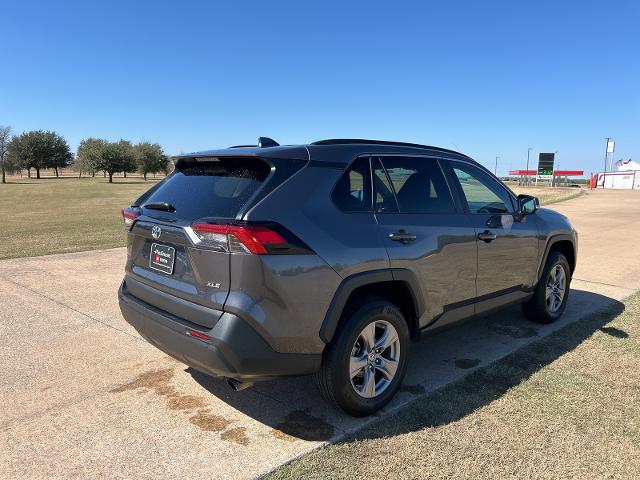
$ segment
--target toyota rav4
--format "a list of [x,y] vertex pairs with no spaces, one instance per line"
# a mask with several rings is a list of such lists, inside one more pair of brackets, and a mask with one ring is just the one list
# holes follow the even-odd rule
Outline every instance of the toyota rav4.
[[122,211],[127,237],[126,273],[118,294],[123,317],[151,344],[197,370],[225,379],[238,391],[256,382],[283,376],[314,374],[323,397],[351,415],[368,415],[387,404],[399,388],[407,367],[412,338],[519,302],[528,319],[543,323],[555,321],[565,310],[577,255],[577,234],[566,217],[540,206],[536,197],[515,194],[483,166],[463,154],[441,148],[405,143],[365,140],[326,140],[299,146],[282,146],[262,136],[258,144],[182,155],[175,158],[175,171]]

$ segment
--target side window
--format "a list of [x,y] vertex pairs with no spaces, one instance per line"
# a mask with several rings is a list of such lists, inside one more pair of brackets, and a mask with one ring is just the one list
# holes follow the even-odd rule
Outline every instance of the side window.
[[375,208],[375,212],[386,213],[397,213],[398,209],[393,189],[385,171],[382,166],[378,158],[372,159],[373,177],[374,188]]
[[339,209],[345,212],[368,212],[372,210],[371,203],[371,187],[369,161],[369,157],[362,157],[355,160],[349,169],[345,172],[336,185],[332,193],[332,198]]
[[454,173],[458,180],[467,202],[470,213],[492,214],[513,213],[513,208],[510,196],[504,188],[479,169],[473,166],[461,163],[453,162],[451,165]]
[[391,156],[380,158],[391,181],[392,187],[395,192],[400,213],[415,213],[434,214],[455,213],[455,209],[451,195],[443,174],[436,160],[419,157],[402,157]]

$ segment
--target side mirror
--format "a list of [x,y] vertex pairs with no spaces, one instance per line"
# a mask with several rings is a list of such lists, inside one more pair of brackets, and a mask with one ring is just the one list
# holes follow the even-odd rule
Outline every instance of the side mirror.
[[540,206],[539,199],[533,196],[524,194],[520,194],[517,198],[518,198],[518,202],[519,212],[521,215],[525,215],[534,213]]

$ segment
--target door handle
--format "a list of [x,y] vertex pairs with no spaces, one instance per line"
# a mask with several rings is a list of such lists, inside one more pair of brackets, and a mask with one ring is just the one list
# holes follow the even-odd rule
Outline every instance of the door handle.
[[478,234],[477,237],[478,239],[488,243],[496,239],[497,235],[488,230],[485,230],[485,231]]
[[389,239],[393,241],[398,241],[404,244],[414,241],[417,237],[415,235],[408,233],[406,230],[402,229],[397,232],[389,234]]

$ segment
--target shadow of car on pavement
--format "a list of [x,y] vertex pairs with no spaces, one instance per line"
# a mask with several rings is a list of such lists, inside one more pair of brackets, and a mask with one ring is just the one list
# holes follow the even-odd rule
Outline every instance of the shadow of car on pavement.
[[[188,368],[192,378],[213,395],[250,417],[273,428],[276,437],[292,441],[298,439],[314,441],[340,440],[345,434],[357,437],[394,435],[453,422],[501,397],[506,391],[524,381],[537,371],[573,349],[598,330],[619,338],[623,337],[616,328],[604,326],[624,310],[624,304],[606,296],[582,290],[573,290],[565,316],[553,325],[539,325],[526,320],[517,306],[483,317],[432,335],[424,335],[412,345],[411,359],[404,384],[392,402],[384,409],[368,419],[356,419],[332,408],[321,399],[311,376],[288,378],[259,383],[249,389],[238,392],[232,391],[223,379],[215,378]],[[387,422],[385,429],[358,429],[390,414],[413,408],[419,404],[416,415],[398,415],[398,422]]]

